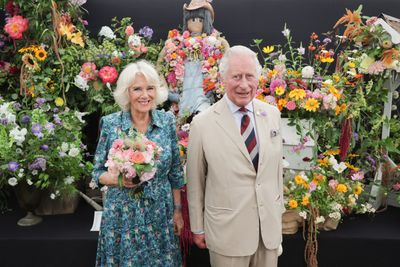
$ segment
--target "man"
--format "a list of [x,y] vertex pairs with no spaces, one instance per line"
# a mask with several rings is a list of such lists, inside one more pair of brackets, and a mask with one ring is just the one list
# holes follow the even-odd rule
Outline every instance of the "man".
[[284,212],[282,170],[282,139],[280,133],[280,114],[277,108],[255,99],[261,67],[256,54],[245,46],[234,46],[227,50],[220,63],[220,71],[226,90],[225,97],[193,119],[190,132],[187,164],[189,208],[191,228],[194,235],[194,241],[199,248],[209,248],[211,265],[215,267],[237,266],[241,267],[256,266],[270,267],[277,266],[278,248],[282,240],[281,225],[282,212]]

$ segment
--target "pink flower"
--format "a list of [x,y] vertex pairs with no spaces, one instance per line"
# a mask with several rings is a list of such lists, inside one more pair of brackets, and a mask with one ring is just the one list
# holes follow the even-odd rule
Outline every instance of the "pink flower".
[[309,183],[309,192],[312,192],[316,190],[317,184],[313,181]]
[[369,26],[371,26],[379,19],[375,16],[371,17],[366,21],[366,24]]
[[322,93],[319,89],[316,89],[312,94],[312,98],[319,99],[323,98],[323,94]]
[[398,182],[392,186],[393,189],[397,191],[399,191],[400,189],[400,182]]
[[336,107],[336,97],[334,95],[330,94],[323,96],[323,107],[326,109],[335,109]]
[[286,108],[291,111],[296,109],[296,105],[295,101],[288,101],[286,104]]
[[185,39],[189,37],[190,37],[190,32],[188,31],[184,31],[182,35],[184,39],[185,37]]
[[170,85],[174,88],[176,87],[177,83],[175,72],[171,71],[167,76],[167,80]]
[[79,75],[84,78],[84,79],[88,81],[90,80],[94,81],[98,78],[96,78],[98,71],[97,72],[95,63],[90,62],[86,62],[81,66],[81,70]]
[[102,67],[99,72],[99,76],[102,81],[104,84],[108,83],[112,84],[113,83],[117,80],[118,76],[118,73],[115,67],[105,66],[106,67]]
[[131,166],[127,164],[127,165],[124,166],[123,171],[126,177],[127,178],[131,179],[135,177],[136,175],[136,170]]
[[178,78],[179,77],[183,76],[184,72],[184,70],[183,65],[180,65],[180,64],[176,66],[175,70],[175,74]]
[[125,30],[125,34],[128,36],[130,36],[134,34],[134,28],[131,26],[127,26]]
[[371,64],[368,68],[368,73],[372,75],[382,73],[385,69],[385,67],[382,61],[379,60]]
[[359,171],[359,172],[354,173],[351,177],[352,180],[357,181],[364,179],[364,173],[363,171]]
[[17,40],[22,39],[23,35],[22,34],[28,29],[29,25],[29,21],[21,16],[17,15],[7,19],[6,18],[7,22],[4,28],[4,29],[8,34],[11,38]]
[[337,184],[338,186],[338,181],[334,179],[331,179],[328,184],[329,184],[330,187],[334,190],[336,190]]
[[142,152],[136,151],[132,154],[131,160],[132,162],[137,164],[141,164],[145,162],[145,158]]
[[286,89],[286,82],[280,79],[276,79],[272,81],[270,85],[270,90],[272,95],[274,93],[277,87],[283,87],[281,88]]
[[112,148],[117,149],[121,149],[123,147],[124,141],[121,139],[117,139],[113,142],[112,147]]
[[142,182],[148,181],[149,180],[153,178],[156,172],[156,169],[154,169],[150,172],[145,172],[141,175],[140,180]]

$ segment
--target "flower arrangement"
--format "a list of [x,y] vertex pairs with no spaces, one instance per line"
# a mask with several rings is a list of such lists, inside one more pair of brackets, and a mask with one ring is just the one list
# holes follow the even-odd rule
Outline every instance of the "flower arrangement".
[[185,59],[196,60],[200,60],[201,62],[202,72],[204,76],[203,83],[203,89],[205,94],[212,92],[219,94],[223,94],[223,87],[218,76],[218,65],[219,61],[222,57],[225,48],[223,46],[220,40],[218,40],[220,33],[215,30],[209,35],[203,34],[199,36],[191,36],[189,31],[185,31],[181,34],[178,30],[174,29],[169,31],[168,38],[165,43],[165,54],[164,59],[165,65],[162,71],[172,91],[176,92],[180,92],[181,89],[185,71],[184,66]]
[[67,109],[60,109],[51,104],[44,98],[36,98],[35,110],[26,109],[20,102],[10,102],[0,99],[0,157],[5,161],[0,167],[2,175],[0,182],[0,188],[7,186],[15,186],[22,182],[40,189],[48,189],[50,198],[54,199],[64,194],[74,192],[76,184],[80,179],[89,174],[92,165],[84,160],[86,146],[81,143],[81,129],[84,122],[81,118],[83,114],[77,111],[73,112]]
[[114,102],[113,94],[120,71],[128,64],[139,59],[146,59],[151,61],[155,61],[161,48],[161,44],[157,44],[151,43],[151,38],[153,34],[153,30],[146,25],[136,33],[131,23],[131,19],[127,17],[118,21],[115,17],[112,21],[111,27],[107,26],[103,26],[98,34],[100,41],[92,40],[87,40],[88,48],[83,53],[82,58],[84,62],[81,66],[74,78],[74,85],[86,93],[89,97],[89,102],[85,109],[89,112],[100,109],[103,114],[110,113],[117,110],[118,106]]
[[134,195],[137,196],[142,189],[141,185],[147,181],[151,180],[154,176],[156,172],[155,165],[160,156],[162,149],[155,143],[146,138],[144,135],[138,132],[135,132],[122,138],[116,139],[113,143],[108,155],[107,161],[105,165],[110,170],[115,170],[119,171],[118,182],[122,188],[122,182],[123,176],[128,179],[131,179],[136,186],[134,190]]

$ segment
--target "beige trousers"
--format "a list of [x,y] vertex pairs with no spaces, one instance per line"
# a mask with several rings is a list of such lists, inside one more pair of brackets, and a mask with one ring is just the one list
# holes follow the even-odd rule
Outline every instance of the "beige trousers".
[[259,244],[257,249],[254,255],[234,257],[236,256],[226,256],[216,253],[212,251],[209,251],[210,255],[210,262],[212,267],[278,267],[278,249],[270,250],[265,248],[264,243],[263,245],[261,235],[259,239]]

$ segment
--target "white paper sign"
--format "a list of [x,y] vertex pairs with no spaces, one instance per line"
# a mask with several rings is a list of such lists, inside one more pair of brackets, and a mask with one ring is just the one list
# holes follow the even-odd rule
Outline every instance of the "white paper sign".
[[102,215],[102,211],[95,211],[94,214],[94,218],[92,227],[90,231],[99,231],[100,229]]

